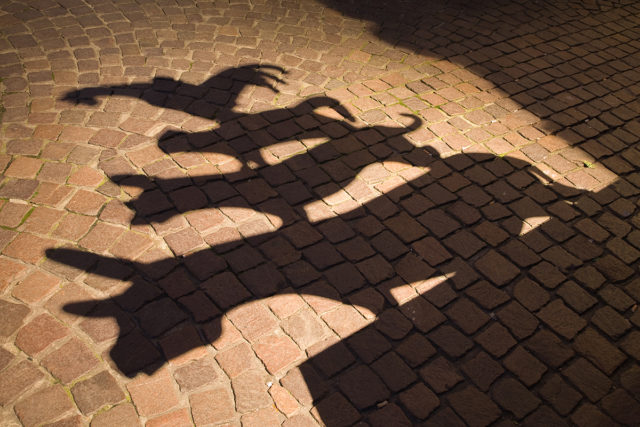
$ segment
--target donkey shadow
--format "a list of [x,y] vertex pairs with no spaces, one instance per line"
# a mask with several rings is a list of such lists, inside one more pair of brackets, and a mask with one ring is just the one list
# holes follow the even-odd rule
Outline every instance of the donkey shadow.
[[[420,120],[414,117],[407,127],[372,126],[361,129],[341,119],[313,113],[315,105],[328,106],[347,120],[351,117],[335,100],[319,96],[284,111],[292,117],[304,114],[316,120],[315,126],[281,134],[274,132],[259,149],[271,149],[278,143],[315,138],[323,125],[341,126],[339,136],[325,135],[322,142],[276,162],[255,162],[254,148],[239,155],[241,170],[198,178],[159,178],[123,175],[112,176],[112,180],[145,189],[132,203],[138,223],[167,221],[180,212],[207,207],[244,207],[276,218],[280,226],[248,235],[215,240],[209,249],[149,263],[116,259],[72,249],[49,249],[46,255],[53,261],[89,271],[87,284],[112,295],[107,298],[67,304],[65,311],[89,318],[116,318],[120,335],[108,354],[115,367],[126,376],[155,372],[167,361],[221,336],[224,317],[274,295],[298,294],[308,301],[316,296],[372,314],[363,330],[338,333],[340,339],[310,348],[300,344],[310,357],[295,370],[304,380],[309,393],[295,396],[302,402],[316,407],[317,415],[327,425],[347,425],[375,415],[384,402],[407,408],[400,395],[420,381],[415,373],[429,360],[450,360],[452,364],[478,347],[471,339],[487,330],[495,310],[515,304],[513,285],[523,280],[541,280],[533,270],[542,267],[561,277],[583,283],[573,273],[593,264],[593,272],[615,283],[633,275],[613,264],[598,261],[603,249],[567,225],[586,216],[581,206],[598,195],[553,182],[534,166],[519,159],[482,154],[459,154],[443,159],[431,147],[416,147],[403,135],[420,127]],[[370,168],[386,164],[398,184],[354,201],[348,208],[318,220],[308,215],[305,206],[323,202],[352,185]],[[223,136],[231,129],[226,123],[252,116],[232,111],[235,99],[232,95],[218,112],[228,118],[218,130],[189,135],[172,132],[161,137],[160,146],[169,154],[185,151],[224,153]],[[460,300],[480,321],[469,324],[451,314],[454,302]],[[197,195],[183,208],[171,197],[173,191],[187,188]],[[73,97],[90,102],[96,96],[128,88],[111,88],[75,93]],[[418,413],[410,411],[408,423],[427,416],[438,406],[439,398],[428,390],[431,409]],[[244,80],[265,83],[269,77],[253,66]],[[534,333],[539,323],[529,311],[522,309],[536,321],[533,330],[511,332],[522,340]],[[285,188],[292,184],[305,196],[292,198]],[[131,282],[122,293],[114,292],[114,282]],[[448,391],[443,388],[422,377],[437,394]],[[415,344],[427,354],[422,359],[412,352]],[[542,281],[541,285],[551,290],[560,284]],[[185,327],[198,331],[195,335],[180,333]],[[488,416],[498,418],[498,407]],[[259,194],[250,201],[245,194]],[[361,133],[367,138],[348,138]],[[492,294],[492,303],[482,296]],[[155,343],[162,342],[162,354]],[[457,382],[472,382],[462,377]]]

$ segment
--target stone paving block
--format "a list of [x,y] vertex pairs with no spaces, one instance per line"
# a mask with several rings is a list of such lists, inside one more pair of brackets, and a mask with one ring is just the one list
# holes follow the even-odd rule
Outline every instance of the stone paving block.
[[[335,392],[320,402],[312,409],[312,413],[316,419],[321,419],[326,423],[338,426],[344,426],[351,425],[360,419],[360,415],[354,406],[350,404],[348,400],[343,395],[338,392]],[[328,411],[324,408],[331,409],[331,411]]]
[[87,235],[83,237],[79,244],[86,248],[96,252],[102,252],[108,249],[113,243],[124,231],[123,229],[103,222],[98,222],[90,231]]
[[540,392],[542,396],[546,401],[550,402],[554,409],[561,415],[565,416],[571,412],[582,398],[581,394],[577,392],[574,388],[569,385],[558,375],[554,375],[541,387]]
[[104,412],[101,412],[95,415],[91,421],[91,425],[100,426],[107,426],[120,424],[121,425],[142,425],[138,420],[138,416],[132,404],[128,403],[124,403],[119,405],[115,406]]
[[0,401],[3,406],[16,399],[26,390],[37,383],[40,379],[44,378],[44,374],[38,370],[34,364],[28,361],[24,360],[15,365],[10,369],[0,372],[0,384],[2,387],[0,394]]
[[55,246],[55,240],[44,238],[30,234],[20,234],[3,250],[3,254],[31,264],[36,264],[41,258],[45,256],[45,249]]
[[268,387],[267,383],[268,377],[262,368],[249,370],[232,379],[232,386],[235,398],[236,408],[239,412],[244,413],[254,410],[257,408],[268,406],[272,401],[267,391]]
[[499,409],[491,400],[488,396],[472,386],[469,386],[462,390],[449,395],[449,400],[454,409],[468,424],[476,426],[482,426],[490,424],[498,418],[500,413]]
[[632,307],[634,303],[633,299],[629,297],[626,293],[617,286],[610,285],[601,289],[598,294],[608,304],[617,310],[623,312]]
[[212,389],[190,395],[189,400],[192,410],[193,419],[196,425],[230,421],[234,418],[235,410],[232,394],[226,387],[217,387]]
[[84,190],[78,190],[65,207],[74,212],[87,215],[96,215],[102,207],[106,200],[104,196]]
[[53,375],[64,383],[68,383],[90,370],[98,364],[98,361],[87,345],[76,338],[72,339],[42,359],[42,363]]
[[493,323],[475,338],[478,343],[490,353],[497,357],[501,357],[512,347],[517,344],[514,338],[505,327],[498,323]]
[[481,352],[462,365],[462,369],[481,390],[488,391],[489,387],[505,370],[499,364],[485,352]]
[[330,328],[334,330],[339,336],[344,338],[363,328],[368,322],[357,310],[350,306],[343,305],[323,315],[322,318]]
[[622,316],[616,311],[609,306],[604,306],[596,311],[591,319],[591,323],[595,324],[596,326],[606,334],[613,338],[618,338],[624,334],[629,329],[630,325],[629,321]]
[[61,339],[69,334],[69,329],[64,326],[51,316],[47,314],[41,314],[32,320],[19,331],[16,337],[16,345],[28,354],[33,355],[37,354],[56,341]]
[[0,349],[0,370],[4,369],[13,359],[14,357],[10,352],[4,349]]
[[0,336],[7,337],[11,336],[12,334],[22,326],[24,320],[31,310],[26,306],[21,304],[17,304],[4,300],[0,300],[0,304],[2,316],[2,326],[0,330]]
[[18,402],[15,406],[16,413],[23,424],[29,426],[37,425],[56,418],[73,409],[73,405],[69,397],[60,385],[54,385],[36,392]]
[[146,378],[142,377],[128,384],[127,387],[137,411],[142,415],[150,417],[162,413],[175,406],[179,403],[176,387],[167,370],[163,370],[158,372],[151,377]]
[[573,281],[569,281],[562,285],[562,287],[558,289],[558,293],[568,305],[579,313],[582,313],[596,304],[597,300]]
[[393,392],[397,392],[414,382],[417,378],[416,373],[394,352],[389,352],[374,362],[371,366],[380,377],[388,388]]
[[585,356],[608,375],[612,374],[618,366],[626,360],[625,355],[615,347],[605,338],[593,329],[588,328],[575,338],[574,343],[575,350]]
[[511,302],[498,311],[497,315],[501,322],[506,325],[515,336],[521,339],[527,337],[535,331],[538,325],[538,321],[526,309],[516,302]]
[[604,374],[583,358],[579,358],[572,363],[563,373],[581,392],[585,394],[587,398],[593,402],[598,400],[608,393],[611,386],[611,381]]
[[181,365],[191,360],[205,356],[207,352],[197,330],[193,326],[177,327],[159,341],[166,359],[173,365]]
[[131,377],[143,370],[143,369],[150,368],[153,363],[157,362],[161,359],[161,355],[154,345],[145,337],[136,330],[118,339],[117,345],[113,347],[109,351],[102,354],[102,358],[108,362],[115,368],[127,376]]
[[254,347],[256,354],[265,365],[268,371],[274,375],[286,367],[292,364],[297,360],[302,357],[303,354],[296,344],[286,335],[274,334],[263,336],[255,342]]
[[174,326],[187,317],[185,313],[177,306],[173,300],[165,298],[153,302],[143,307],[138,313],[138,317],[143,330],[153,336],[157,336]]
[[566,306],[559,300],[554,300],[539,311],[538,316],[546,323],[557,333],[563,336],[567,339],[572,339],[576,333],[586,326],[587,322]]
[[60,279],[51,275],[39,271],[35,271],[30,274],[15,287],[12,292],[13,296],[27,303],[37,303],[53,292],[60,283]]
[[241,418],[242,425],[252,426],[273,425],[279,424],[281,414],[280,416],[279,412],[275,408],[271,407],[272,408],[263,408],[251,413],[243,415]]
[[578,425],[585,426],[593,426],[610,423],[613,423],[613,420],[595,406],[589,403],[585,403],[578,408],[571,418],[572,421]]
[[452,357],[459,357],[471,349],[473,345],[472,341],[461,333],[456,329],[449,325],[441,326],[429,333],[428,337],[437,347],[441,349],[447,354]]
[[476,267],[492,282],[497,286],[503,286],[513,279],[519,273],[519,269],[495,251],[490,251],[476,262]]
[[529,426],[542,425],[566,425],[563,419],[556,414],[552,409],[546,406],[541,406],[526,418],[523,424]]
[[23,219],[30,210],[31,208],[29,204],[15,203],[9,202],[5,203],[0,212],[0,225],[10,228],[15,228],[19,226],[23,221]]
[[439,357],[434,360],[423,367],[420,371],[420,375],[423,379],[435,392],[440,393],[450,389],[458,383],[463,380],[463,378],[454,366],[443,357]]
[[303,350],[314,344],[322,339],[329,333],[325,326],[314,316],[310,309],[303,309],[288,317],[281,325],[283,329],[298,345]]
[[334,375],[353,363],[356,359],[350,349],[361,355],[372,348],[375,350],[370,352],[376,356],[385,351],[378,347],[384,347],[386,343],[377,335],[373,334],[377,339],[373,339],[371,345],[364,349],[359,346],[359,339],[361,335],[359,334],[349,338],[350,348],[342,342],[335,336],[331,336],[322,341],[315,344],[308,349],[308,354],[313,356],[313,366],[321,371],[325,376],[329,377]]
[[417,384],[408,389],[400,394],[400,400],[404,406],[408,408],[411,414],[421,419],[426,419],[433,410],[439,406],[440,402],[437,396],[427,387],[422,383],[417,383]]
[[[321,395],[325,394],[327,388],[319,373],[311,366],[306,364],[301,368],[293,368],[281,379],[281,383],[284,388],[303,405],[310,405],[314,402],[314,394]],[[306,383],[312,384],[311,389]]]
[[180,387],[181,391],[190,391],[217,379],[219,374],[214,365],[209,359],[205,357],[193,361],[175,370],[174,377]]
[[460,298],[454,303],[446,313],[448,317],[452,319],[466,334],[472,334],[478,330],[489,321],[489,317],[472,302],[468,299]]
[[639,331],[632,331],[624,338],[620,344],[621,348],[629,355],[637,360],[640,360],[640,346],[637,340],[640,336]]
[[494,399],[507,410],[513,413],[518,419],[522,418],[528,413],[535,409],[540,403],[539,399],[529,391],[521,383],[514,379],[508,378],[498,381],[492,388]]
[[186,408],[182,408],[154,418],[148,421],[146,425],[155,427],[164,426],[188,427],[193,425],[190,413]]
[[269,393],[277,409],[281,412],[287,417],[291,417],[297,412],[300,407],[300,405],[291,393],[281,386],[276,384],[277,385],[272,385],[269,389]]
[[216,355],[216,359],[222,368],[229,377],[233,378],[250,368],[259,366],[256,357],[249,344],[243,342],[233,347],[224,349]]
[[285,420],[282,425],[288,427],[296,427],[301,426],[299,427],[310,425],[316,425],[317,423],[312,417],[309,413],[304,413],[302,414],[297,414]]
[[603,408],[613,419],[622,424],[633,424],[638,419],[639,413],[639,408],[637,400],[625,391],[620,389],[613,392],[604,398],[602,404]]
[[74,415],[67,417],[63,418],[55,422],[46,424],[47,427],[79,427],[83,425],[83,420],[82,416],[78,415]]
[[80,381],[73,386],[71,390],[76,404],[82,413],[86,415],[92,413],[106,405],[112,405],[124,399],[125,395],[113,376],[108,371],[104,371],[84,380]]
[[486,309],[492,309],[509,300],[508,295],[503,291],[490,284],[486,281],[481,281],[466,289],[464,292],[479,304]]

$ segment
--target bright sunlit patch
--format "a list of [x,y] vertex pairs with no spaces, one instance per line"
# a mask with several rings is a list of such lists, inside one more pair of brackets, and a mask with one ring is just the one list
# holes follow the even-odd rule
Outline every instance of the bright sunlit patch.
[[302,139],[302,143],[309,149],[310,149],[316,146],[326,143],[330,141],[330,139],[324,136],[318,136],[316,137],[311,137]]
[[270,166],[280,164],[281,160],[270,152],[268,148],[261,148],[259,151],[259,161],[263,164],[268,165]]
[[368,320],[372,320],[376,319],[378,314],[381,314],[375,312],[369,308],[356,304],[352,304],[360,313],[364,318]]
[[363,204],[375,198],[379,197],[380,194],[367,185],[360,179],[354,179],[345,186],[344,185],[344,190],[355,202],[356,200],[360,203]]
[[270,213],[266,212],[265,215],[274,228],[277,229],[281,228],[284,224],[284,222],[280,216]]
[[520,233],[521,236],[526,234],[545,223],[549,221],[552,218],[549,216],[533,216],[535,217],[530,217],[523,221],[522,227]]
[[424,295],[436,289],[440,285],[441,285],[455,276],[455,273],[451,273],[446,276],[441,275],[430,277],[405,284],[388,288],[389,289],[381,289],[381,291],[386,298],[393,301],[400,306],[408,303],[417,297]]
[[238,172],[241,169],[242,165],[233,155],[219,152],[208,152],[204,153],[204,157],[213,165],[221,165],[226,164],[231,162],[235,162],[237,164],[233,166],[237,168]]
[[243,222],[254,216],[257,212],[253,209],[243,207],[229,206],[224,206],[219,208],[224,215],[228,217],[233,222],[238,224]]
[[327,106],[323,106],[315,109],[315,113],[318,115],[323,116],[329,119],[338,120],[344,120],[345,118],[344,116],[333,108]]
[[431,277],[425,280],[417,282],[414,286],[418,293],[418,294],[423,295],[435,290],[435,288],[442,284],[448,280],[456,274],[452,274],[448,277],[443,275]]
[[274,231],[273,225],[271,223],[264,215],[257,215],[257,217],[249,221],[242,224],[238,227],[239,231],[244,238],[249,238],[259,236],[263,236]]
[[307,148],[300,141],[294,140],[282,142],[269,145],[268,150],[272,155],[279,159],[287,158],[299,154],[306,152]]
[[381,284],[375,288],[381,293],[382,293],[385,298],[390,301],[395,301],[399,305],[401,305],[408,301],[412,300],[417,295],[415,290],[412,284],[401,284],[397,282],[393,281],[389,281]]
[[308,220],[312,223],[317,223],[334,217],[337,215],[322,201],[318,201],[307,204],[303,208]]
[[358,175],[358,177],[367,183],[372,184],[377,183],[391,176],[391,172],[385,168],[382,164],[377,162],[368,165],[362,169]]
[[385,168],[386,169],[392,172],[397,172],[402,170],[407,169],[411,166],[406,163],[407,162],[389,160],[391,161],[385,161],[383,164]]

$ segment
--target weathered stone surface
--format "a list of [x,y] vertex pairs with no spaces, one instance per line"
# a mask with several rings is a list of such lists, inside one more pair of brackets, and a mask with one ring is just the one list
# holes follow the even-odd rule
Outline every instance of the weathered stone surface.
[[92,413],[106,405],[111,405],[119,402],[125,398],[125,395],[113,376],[108,371],[104,371],[88,379],[81,381],[74,385],[71,391],[78,408],[86,415]]
[[15,406],[15,410],[21,422],[27,426],[33,426],[56,418],[73,408],[73,405],[70,398],[60,385],[48,387],[33,394],[19,401]]

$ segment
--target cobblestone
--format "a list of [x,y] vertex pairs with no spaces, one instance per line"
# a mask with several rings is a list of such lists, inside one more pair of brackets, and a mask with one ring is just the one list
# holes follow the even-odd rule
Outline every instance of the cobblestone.
[[264,425],[489,425],[632,424],[638,414],[638,270],[640,263],[638,164],[637,45],[638,8],[631,2],[490,2],[477,7],[440,0],[351,4],[324,0],[220,4],[140,4],[74,1],[57,4],[8,0],[0,8],[0,111],[0,271],[0,424],[123,425],[259,424]]

